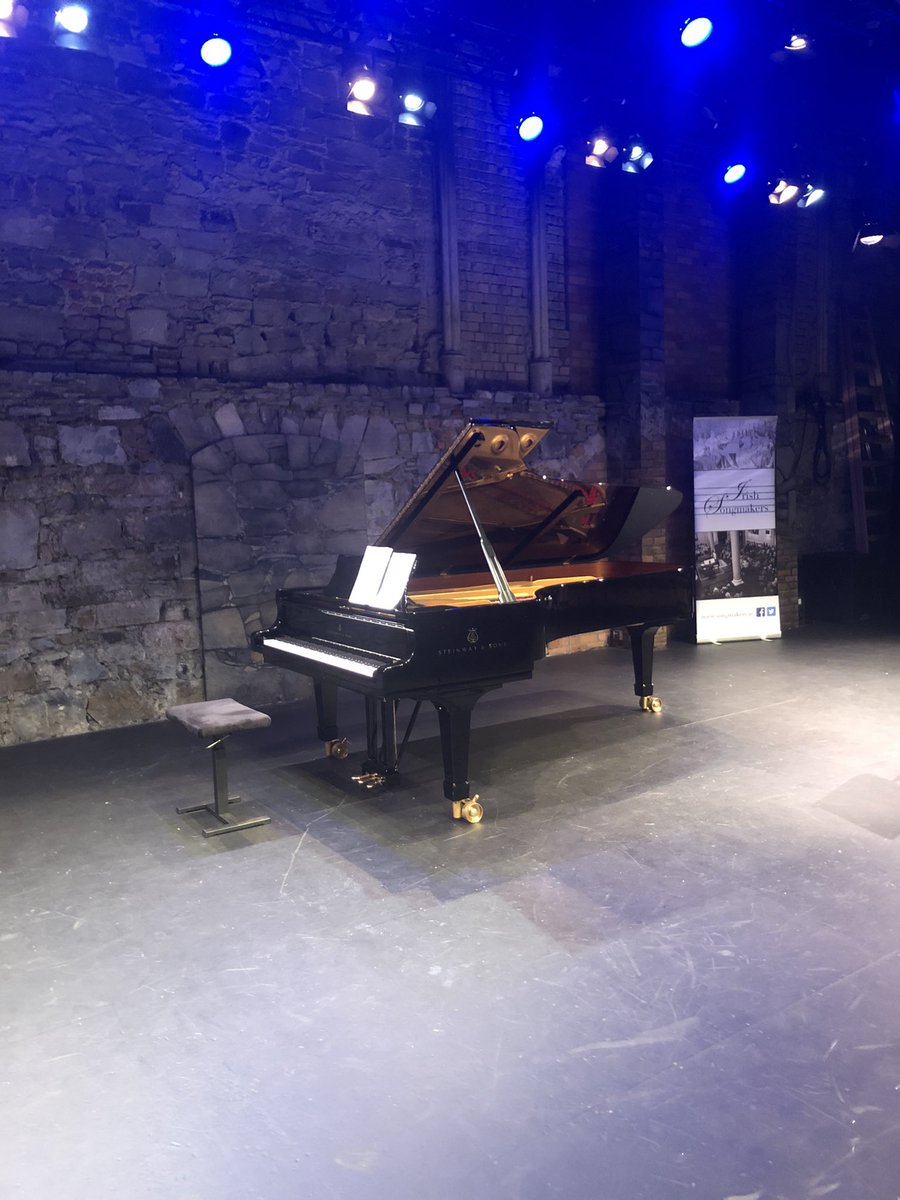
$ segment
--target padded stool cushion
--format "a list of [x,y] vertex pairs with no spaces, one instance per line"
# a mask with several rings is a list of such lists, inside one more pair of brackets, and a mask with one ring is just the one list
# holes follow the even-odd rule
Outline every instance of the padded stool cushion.
[[166,709],[166,716],[200,737],[218,737],[238,731],[267,727],[271,724],[271,718],[267,715],[244,705],[230,698],[172,706]]

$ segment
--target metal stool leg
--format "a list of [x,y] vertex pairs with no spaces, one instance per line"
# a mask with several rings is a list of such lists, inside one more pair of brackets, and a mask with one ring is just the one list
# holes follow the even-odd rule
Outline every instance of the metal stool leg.
[[203,837],[211,837],[230,832],[256,827],[269,823],[271,818],[267,816],[253,818],[240,822],[231,821],[223,808],[240,800],[239,796],[228,796],[228,774],[226,750],[227,739],[230,735],[226,734],[208,746],[212,756],[214,804],[202,804],[177,808],[175,813],[186,814],[203,811],[207,811],[220,822],[220,826],[202,830]]

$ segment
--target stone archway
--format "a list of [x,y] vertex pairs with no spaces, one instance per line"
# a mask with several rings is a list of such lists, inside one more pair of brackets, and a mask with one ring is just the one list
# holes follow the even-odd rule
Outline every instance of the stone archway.
[[191,461],[197,543],[204,678],[207,699],[231,696],[249,704],[270,704],[305,696],[310,688],[304,677],[257,664],[249,648],[249,634],[274,622],[276,590],[282,587],[311,587],[328,582],[338,553],[361,553],[366,543],[366,513],[364,479],[357,463],[343,462],[340,442],[298,434],[248,434],[224,439],[196,451]]

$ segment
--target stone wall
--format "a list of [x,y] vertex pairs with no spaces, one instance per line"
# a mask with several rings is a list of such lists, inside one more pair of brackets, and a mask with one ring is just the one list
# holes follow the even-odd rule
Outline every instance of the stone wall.
[[[502,76],[459,58],[441,82],[442,102],[432,124],[420,129],[398,124],[389,104],[368,118],[346,112],[346,62],[340,46],[250,23],[231,65],[219,72],[203,67],[182,10],[163,4],[137,7],[116,0],[117,19],[78,52],[26,37],[0,40],[0,86],[5,99],[0,148],[0,367],[192,375],[253,381],[281,379],[429,385],[439,383],[442,321],[435,131],[444,122],[457,166],[461,343],[469,386],[526,387],[530,352],[528,194],[525,165],[512,142]],[[555,378],[563,391],[569,377],[561,192],[557,186],[547,207]],[[393,97],[395,64],[387,54],[379,65],[384,94]]]
[[[575,134],[536,180],[535,162],[512,137],[512,66],[497,37],[478,43],[437,37],[429,53],[439,106],[432,125],[400,126],[387,106],[365,119],[345,110],[347,30],[329,37],[285,0],[247,10],[232,64],[211,72],[197,58],[197,24],[176,4],[112,0],[97,37],[75,52],[45,34],[0,40],[0,446],[0,674],[3,741],[30,740],[159,717],[167,704],[225,690],[263,699],[288,693],[254,668],[242,638],[265,618],[278,582],[322,580],[337,548],[366,544],[415,485],[465,415],[547,417],[557,430],[546,446],[548,474],[672,484],[690,493],[690,423],[695,412],[778,411],[784,461],[806,471],[812,444],[793,400],[792,368],[815,353],[806,336],[823,304],[787,306],[780,247],[718,210],[705,190],[694,130],[675,121],[647,176],[585,170]],[[779,501],[782,582],[796,596],[796,548],[822,528],[843,529],[836,467],[827,523],[797,510],[820,499],[820,489],[786,485]],[[691,561],[689,504],[669,527],[644,541],[643,556]],[[540,400],[522,389],[544,385],[530,366],[542,338],[549,353],[554,395]],[[399,82],[400,57],[384,38],[377,67],[388,97]],[[546,308],[537,305],[536,257],[546,264]],[[755,261],[732,271],[731,234]],[[453,394],[443,387],[442,360],[458,358]],[[541,254],[533,257],[534,212],[541,211]],[[455,262],[458,286],[448,303],[448,279]],[[447,356],[446,334],[454,323],[459,337]],[[794,337],[793,359],[782,354],[787,332]],[[798,249],[791,269],[809,265]],[[810,295],[798,273],[796,297]]]
[[253,702],[273,702],[305,693],[302,678],[252,663],[246,636],[273,618],[275,589],[283,584],[315,584],[329,577],[337,552],[358,552],[386,525],[469,415],[553,419],[560,405],[566,413],[565,429],[546,439],[535,455],[543,472],[593,481],[605,475],[604,412],[596,396],[546,401],[514,393],[479,393],[460,401],[445,390],[275,383],[251,386],[205,381],[125,379],[103,374],[69,376],[21,372],[0,375],[5,412],[0,434],[0,745],[160,719],[169,705],[213,695],[231,694]]

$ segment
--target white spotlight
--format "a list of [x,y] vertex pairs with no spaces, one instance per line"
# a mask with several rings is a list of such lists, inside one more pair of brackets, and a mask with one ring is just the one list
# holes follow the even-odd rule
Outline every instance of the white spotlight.
[[68,33],[81,34],[86,30],[89,22],[89,11],[79,4],[69,4],[58,10],[55,16],[56,24]]
[[879,244],[884,238],[885,234],[880,224],[873,222],[866,222],[858,232],[855,244],[860,244],[866,246],[873,246]]
[[798,185],[783,178],[779,178],[774,185],[771,185],[768,197],[769,202],[775,205],[787,205],[794,201],[798,196],[800,189]]
[[603,168],[615,160],[619,152],[609,135],[605,133],[598,133],[588,140],[588,147],[585,159],[586,165],[596,168]]
[[647,169],[654,161],[653,155],[641,138],[635,137],[626,142],[623,152],[625,157],[621,169],[627,173],[637,174]]
[[806,186],[802,196],[797,201],[798,207],[803,208],[809,207],[817,203],[825,197],[827,191],[822,187],[809,183]]
[[373,116],[373,110],[370,103],[375,97],[378,90],[376,79],[370,74],[367,66],[357,66],[349,78],[349,91],[346,107],[348,111],[363,116]]
[[354,78],[350,84],[350,97],[364,104],[368,104],[375,96],[377,89],[376,81],[372,77],[366,73],[361,73]]

